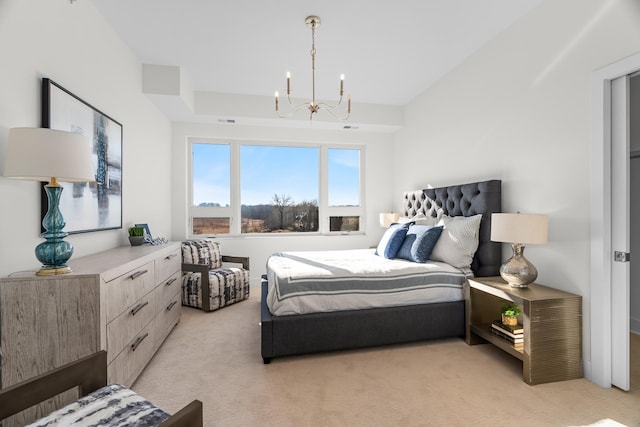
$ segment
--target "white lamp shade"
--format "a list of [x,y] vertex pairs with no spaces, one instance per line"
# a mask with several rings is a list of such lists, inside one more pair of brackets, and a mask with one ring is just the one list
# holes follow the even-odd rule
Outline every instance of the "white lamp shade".
[[545,215],[541,215],[514,213],[493,213],[491,217],[491,241],[525,244],[543,244],[547,243],[548,235],[548,217]]
[[381,213],[379,214],[379,218],[380,226],[384,227],[388,227],[393,223],[397,223],[400,218],[403,214],[396,212],[384,212],[386,213]]
[[93,170],[90,145],[86,138],[79,134],[45,128],[11,128],[9,134],[4,169],[5,178],[41,181],[48,181],[52,178],[65,182],[91,182],[95,180],[95,174]]

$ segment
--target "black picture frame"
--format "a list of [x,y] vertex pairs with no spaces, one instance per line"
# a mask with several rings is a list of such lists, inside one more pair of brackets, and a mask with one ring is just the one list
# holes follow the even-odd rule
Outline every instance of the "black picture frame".
[[[81,99],[49,78],[42,78],[42,127],[79,133],[86,136],[91,145],[94,162],[93,166],[96,173],[96,181],[92,183],[60,183],[64,189],[60,201],[60,209],[66,223],[64,231],[73,234],[122,228],[122,171],[123,125],[112,118]],[[41,201],[42,219],[48,210],[47,197],[43,186]]]

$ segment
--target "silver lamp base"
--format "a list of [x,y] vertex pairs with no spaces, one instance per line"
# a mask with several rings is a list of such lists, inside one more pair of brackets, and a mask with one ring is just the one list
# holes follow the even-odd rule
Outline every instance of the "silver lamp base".
[[523,256],[524,249],[524,245],[518,244],[512,244],[513,256],[500,267],[500,275],[511,287],[522,288],[526,288],[529,284],[534,282],[538,275],[537,269]]

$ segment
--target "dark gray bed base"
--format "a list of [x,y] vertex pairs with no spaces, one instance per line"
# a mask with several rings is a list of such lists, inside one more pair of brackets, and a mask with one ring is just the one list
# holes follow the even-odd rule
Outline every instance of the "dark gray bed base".
[[273,357],[377,346],[450,337],[464,337],[465,332],[464,317],[465,313],[464,301],[408,306],[298,315],[272,316],[265,303],[268,285],[265,279],[262,284],[262,355],[264,363],[268,365]]
[[[267,364],[275,357],[386,345],[451,337],[463,337],[465,333],[465,314],[464,301],[419,305],[282,316],[273,316],[266,305],[267,281],[263,277],[262,288],[261,321],[261,351],[263,362]],[[421,212],[434,217],[438,208],[449,216],[483,214],[480,230],[480,244],[472,265],[476,276],[492,276],[498,274],[501,261],[501,244],[490,241],[490,213],[501,211],[501,180],[491,180],[482,182],[424,190],[419,194],[405,193],[405,215],[412,216],[416,213]]]

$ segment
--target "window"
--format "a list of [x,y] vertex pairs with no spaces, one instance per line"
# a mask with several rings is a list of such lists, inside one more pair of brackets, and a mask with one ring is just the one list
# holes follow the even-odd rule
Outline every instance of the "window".
[[198,143],[192,143],[192,186],[191,209],[192,227],[191,231],[193,235],[229,234],[231,229],[231,175],[230,171],[231,161],[231,152],[229,144]]
[[319,149],[314,147],[258,146],[244,145],[240,147],[241,188],[240,197],[242,206],[241,215],[242,233],[318,232],[319,228],[318,201],[319,181]]
[[360,206],[360,150],[354,149],[344,149],[328,148],[328,172],[329,198],[328,202],[329,206]]
[[191,235],[303,233],[344,233],[361,231],[360,227],[363,208],[361,201],[362,148],[337,148],[320,145],[280,145],[252,143],[192,140],[191,176],[190,231]]
[[360,163],[360,149],[329,148],[327,153],[328,175],[328,194],[329,226],[329,232],[351,232],[360,230],[360,216],[355,214],[360,214],[360,176],[361,172]]

